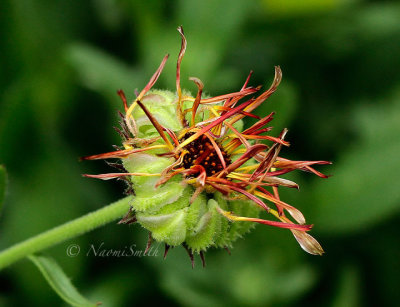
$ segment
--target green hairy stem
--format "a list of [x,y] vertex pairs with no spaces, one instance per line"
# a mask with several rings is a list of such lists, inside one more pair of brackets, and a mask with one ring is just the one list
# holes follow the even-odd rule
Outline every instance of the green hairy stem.
[[129,210],[130,202],[134,199],[130,196],[113,203],[102,208],[49,230],[10,247],[0,253],[0,269],[4,268],[25,257],[43,250],[54,245],[75,237],[111,222],[123,216]]

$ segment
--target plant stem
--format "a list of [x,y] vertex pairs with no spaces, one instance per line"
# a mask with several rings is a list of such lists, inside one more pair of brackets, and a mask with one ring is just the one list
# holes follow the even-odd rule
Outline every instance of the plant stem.
[[62,242],[68,239],[73,238],[113,221],[124,215],[129,210],[129,204],[133,197],[129,196],[95,211],[59,226],[44,232],[8,248],[1,252],[0,253],[0,270],[5,267],[25,257],[54,245]]

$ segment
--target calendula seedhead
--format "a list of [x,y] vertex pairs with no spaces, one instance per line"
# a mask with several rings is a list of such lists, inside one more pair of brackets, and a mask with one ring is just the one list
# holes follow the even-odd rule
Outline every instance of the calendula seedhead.
[[[180,84],[180,67],[186,48],[186,40],[181,27],[178,27],[182,42],[177,64],[176,93],[152,89],[165,65],[168,55],[165,56],[159,67],[146,86],[129,106],[122,90],[118,92],[123,102],[125,114],[121,114],[121,129],[117,129],[123,140],[123,148],[115,151],[82,158],[86,160],[105,159],[120,159],[121,163],[112,164],[124,172],[84,176],[103,179],[121,178],[129,183],[131,193],[135,194],[130,210],[120,223],[139,223],[150,232],[147,251],[153,239],[165,243],[166,253],[170,246],[184,245],[193,263],[193,253],[199,253],[204,266],[204,251],[211,247],[222,247],[228,249],[234,241],[245,233],[256,223],[290,229],[302,248],[309,253],[321,255],[323,250],[319,243],[307,233],[313,225],[306,225],[304,215],[296,208],[280,200],[278,193],[278,186],[298,188],[296,183],[278,176],[298,169],[311,172],[323,178],[327,176],[313,169],[311,165],[331,163],[326,161],[292,161],[278,156],[282,146],[290,146],[284,139],[288,130],[284,129],[277,137],[266,135],[272,128],[266,126],[273,118],[273,112],[262,118],[251,113],[277,89],[282,77],[280,66],[275,67],[275,77],[269,89],[252,98],[245,98],[260,91],[261,87],[248,86],[250,74],[239,91],[214,97],[202,97],[203,84],[198,78],[190,78],[198,88],[196,96],[182,90]],[[256,118],[257,122],[243,131],[242,120],[246,117]],[[261,211],[271,214],[276,220],[259,219]],[[270,141],[268,145],[259,141]]]

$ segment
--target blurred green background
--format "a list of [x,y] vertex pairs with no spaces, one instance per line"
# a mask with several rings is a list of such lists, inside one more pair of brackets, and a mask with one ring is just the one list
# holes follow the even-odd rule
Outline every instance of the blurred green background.
[[[176,27],[183,24],[189,47],[183,62],[183,87],[196,91],[187,77],[195,76],[203,80],[207,94],[216,95],[238,90],[251,69],[255,71],[251,84],[268,86],[273,78],[273,65],[280,65],[283,71],[283,81],[278,90],[258,111],[261,116],[276,110],[273,132],[276,136],[283,127],[288,127],[291,146],[281,154],[296,160],[332,160],[334,165],[317,169],[334,176],[325,180],[309,174],[298,173],[285,176],[301,184],[301,191],[281,189],[281,198],[302,210],[309,222],[315,224],[312,233],[327,251],[322,257],[308,255],[301,250],[289,231],[260,225],[243,239],[236,242],[230,257],[224,250],[212,250],[206,253],[207,267],[202,269],[198,258],[193,271],[183,248],[174,248],[163,261],[161,245],[158,257],[104,258],[85,255],[91,245],[117,249],[136,244],[136,249],[144,249],[148,234],[137,225],[127,226],[112,224],[48,250],[83,294],[94,301],[102,301],[104,306],[125,306],[151,304],[201,306],[394,306],[400,299],[400,239],[398,227],[400,220],[400,4],[396,1],[331,0],[187,1],[129,1],[125,0],[59,1],[0,1],[0,163],[7,167],[9,184],[6,201],[0,217],[0,249],[121,198],[124,187],[120,182],[104,182],[81,177],[81,173],[105,173],[111,169],[101,162],[78,162],[78,157],[112,150],[111,144],[119,144],[119,137],[111,127],[118,125],[117,111],[123,108],[115,91],[121,88],[133,99],[135,89],[142,89],[166,53],[170,53],[171,57],[156,87],[174,89],[176,58],[181,44]],[[23,260],[1,272],[0,306],[65,306],[30,262]],[[69,244],[80,244],[82,254],[72,258],[65,255]]]

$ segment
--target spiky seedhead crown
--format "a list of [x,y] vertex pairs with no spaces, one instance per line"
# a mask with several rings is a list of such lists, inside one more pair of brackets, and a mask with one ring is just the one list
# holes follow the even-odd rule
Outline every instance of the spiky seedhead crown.
[[[186,40],[181,27],[179,27],[182,43],[177,63],[176,92],[152,90],[169,56],[165,56],[159,67],[146,86],[129,106],[123,92],[119,91],[125,110],[119,131],[123,139],[123,149],[82,158],[87,160],[104,159],[121,159],[124,172],[84,176],[103,179],[122,178],[128,181],[135,194],[131,209],[121,222],[126,223],[137,222],[150,232],[148,248],[153,239],[166,243],[166,252],[170,246],[184,245],[193,261],[193,253],[199,253],[204,264],[203,251],[210,247],[230,247],[235,240],[250,229],[254,222],[289,229],[304,250],[312,254],[322,254],[323,250],[317,241],[307,233],[313,225],[306,225],[304,216],[299,210],[279,199],[278,186],[298,188],[297,184],[277,176],[299,169],[311,172],[323,178],[327,176],[313,169],[311,165],[331,163],[326,161],[292,161],[278,156],[282,146],[290,146],[284,138],[288,130],[283,130],[277,138],[264,134],[273,128],[265,126],[273,119],[273,112],[262,118],[251,113],[275,91],[281,80],[282,73],[279,67],[275,67],[275,76],[270,88],[256,97],[245,98],[260,91],[261,87],[248,87],[250,73],[240,91],[209,98],[202,97],[203,84],[198,78],[190,78],[198,87],[197,95],[193,97],[180,88],[180,67],[186,48]],[[256,118],[257,122],[243,131],[242,119],[246,117]],[[277,220],[267,220],[259,218],[261,210],[269,213]],[[273,144],[264,144],[259,141],[268,141]],[[276,209],[270,208],[271,203]]]

